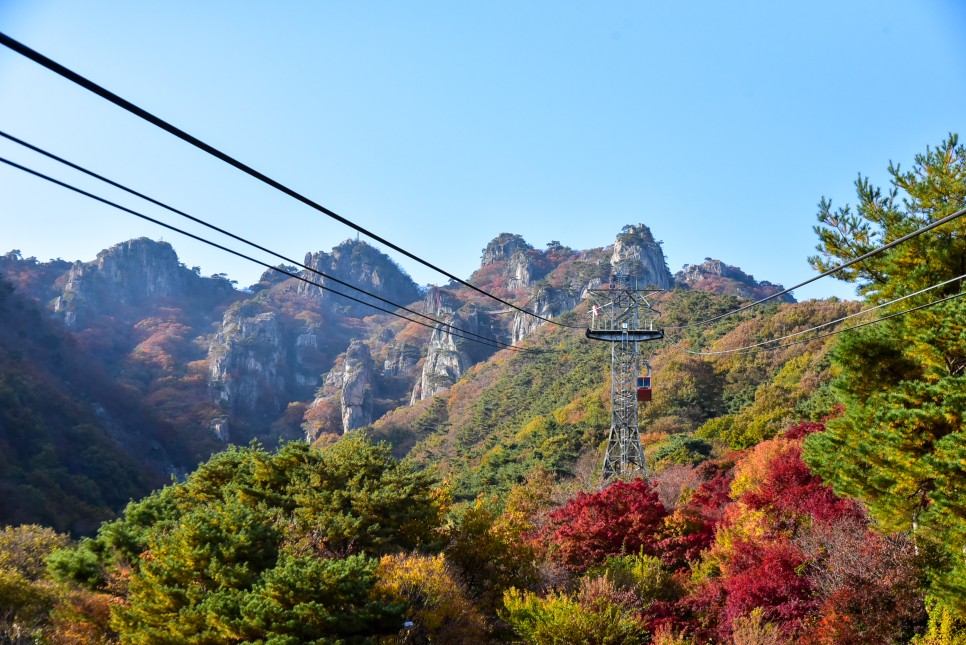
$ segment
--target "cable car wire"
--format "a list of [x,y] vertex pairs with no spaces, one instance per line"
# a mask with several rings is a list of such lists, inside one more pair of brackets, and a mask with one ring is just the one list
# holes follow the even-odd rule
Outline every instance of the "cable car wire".
[[532,312],[488,292],[453,274],[344,217],[210,145],[106,89],[5,34],[0,31],[0,43],[36,63],[150,123],[298,201],[351,228],[454,281],[502,304],[543,321],[562,327],[583,328],[578,326],[561,323]]
[[672,343],[671,347],[693,355],[710,356],[761,352],[784,348],[825,338],[880,322],[957,298],[964,296],[966,292],[960,292],[942,299],[911,308],[856,325],[832,332],[788,343],[770,346],[767,345],[824,328],[887,306],[949,284],[966,279],[966,273],[945,281],[878,305],[811,328],[766,341],[734,349],[705,352],[696,351],[681,347],[679,343]]
[[852,265],[867,259],[894,247],[906,241],[960,217],[966,214],[966,208],[963,208],[946,217],[940,219],[856,258],[841,264],[820,274],[784,290],[720,315],[703,320],[682,325],[664,327],[664,329],[684,329],[704,325],[744,311],[789,293],[796,289],[838,272]]
[[381,302],[464,334],[509,347],[513,345],[472,332],[394,302],[281,254],[169,205],[110,179],[5,132],[0,129],[0,136],[85,174],[183,217],[275,257],[281,260],[373,298]]
[[[409,318],[392,310],[386,309],[323,285],[292,272],[272,265],[198,235],[189,232],[151,217],[39,172],[2,157],[0,157],[2,163],[92,199],[200,242],[272,270],[347,299],[410,322],[435,330],[437,326]],[[545,350],[539,350],[517,347],[496,341],[490,342],[449,332],[455,337],[501,349],[522,352],[545,353]]]

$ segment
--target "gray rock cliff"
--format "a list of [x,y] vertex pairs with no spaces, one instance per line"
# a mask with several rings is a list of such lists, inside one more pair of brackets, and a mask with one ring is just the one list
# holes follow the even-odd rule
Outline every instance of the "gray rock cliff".
[[368,345],[355,339],[350,345],[345,355],[341,379],[341,405],[342,427],[344,433],[369,424],[373,421],[372,416],[372,399],[371,392],[373,377],[373,363]]
[[[407,306],[423,297],[420,289],[407,274],[386,255],[362,241],[348,240],[333,248],[330,253],[320,251],[306,254],[304,264],[320,272],[337,278],[347,283],[358,286],[380,297]],[[370,315],[374,311],[362,304],[352,302],[302,281],[298,287],[298,293],[312,297],[329,299],[333,306],[343,308],[349,315],[358,316]],[[373,298],[368,297],[310,271],[303,270],[301,275],[308,280],[359,299],[383,307],[387,306]]]
[[286,380],[283,375],[286,354],[277,313],[263,310],[254,303],[248,302],[241,306],[231,307],[226,311],[221,327],[210,344],[208,355],[209,365],[209,388],[214,398],[225,410],[250,414],[278,412],[285,402]]
[[[486,346],[480,346],[454,334],[452,329],[443,325],[437,325],[432,334],[422,372],[412,391],[411,404],[429,398],[453,385],[468,368],[483,358],[482,352],[486,352]],[[483,323],[478,308],[473,304],[467,304],[455,312],[444,310],[441,320],[469,332],[484,335],[491,332],[488,325]]]
[[99,253],[96,260],[87,263],[77,262],[73,264],[67,274],[62,292],[53,302],[53,311],[61,317],[69,328],[82,329],[92,317],[118,305],[139,306],[166,298],[194,301],[214,301],[232,297],[234,290],[227,280],[215,278],[203,278],[181,264],[170,243],[138,238],[115,245]]
[[643,224],[625,226],[617,237],[613,249],[610,262],[615,271],[619,269],[628,270],[638,278],[638,287],[643,288],[652,286],[667,290],[673,287],[674,281],[666,263],[661,245],[654,238],[649,228]]
[[313,442],[324,433],[341,434],[371,424],[373,420],[373,392],[375,385],[375,369],[369,346],[361,340],[352,340],[346,351],[324,378],[323,385],[310,405],[303,425],[306,441]]

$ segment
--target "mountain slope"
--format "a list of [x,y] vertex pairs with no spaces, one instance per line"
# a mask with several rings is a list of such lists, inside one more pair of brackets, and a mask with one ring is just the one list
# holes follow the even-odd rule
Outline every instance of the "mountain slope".
[[[423,464],[435,466],[449,480],[458,499],[471,499],[481,493],[504,493],[535,469],[544,469],[563,477],[595,478],[610,424],[610,344],[586,340],[580,330],[544,325],[523,346],[532,352],[503,351],[468,371],[454,387],[412,407],[394,411],[372,424],[371,436],[391,441],[399,455],[408,454]],[[687,355],[671,342],[694,346],[693,340],[671,339],[641,346],[653,366],[654,401],[641,407],[642,434],[650,458],[661,452],[664,444],[697,434],[709,441],[743,447],[778,434],[797,408],[800,417],[818,418],[829,412],[819,399],[808,407],[810,398],[830,381],[825,359],[829,338],[775,352],[707,357]],[[797,331],[856,310],[853,302],[811,301],[773,306],[767,314],[739,316],[705,332],[702,339],[709,351],[732,348],[773,334],[777,330]],[[663,322],[678,324],[699,310],[712,315],[733,309],[734,299],[706,293],[674,292],[662,296],[656,306],[667,314]],[[578,325],[586,314],[585,305],[560,320]]]
[[184,433],[160,420],[130,389],[118,385],[104,374],[96,359],[82,350],[73,338],[4,280],[0,279],[0,416],[0,520],[7,523],[37,523],[82,533],[90,531],[131,499],[139,497],[163,483],[168,473],[192,467],[195,461]]

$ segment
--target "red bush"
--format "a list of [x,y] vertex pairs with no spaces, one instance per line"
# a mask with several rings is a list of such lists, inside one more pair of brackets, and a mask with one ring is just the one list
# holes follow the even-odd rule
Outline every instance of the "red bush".
[[789,542],[780,542],[765,544],[736,543],[729,567],[730,574],[723,579],[723,585],[727,595],[719,632],[723,638],[729,637],[733,621],[737,618],[748,615],[756,608],[763,608],[766,621],[777,623],[787,632],[796,631],[807,616],[815,611],[816,605],[809,579],[799,574],[799,570],[806,563],[806,557],[801,550]]
[[767,473],[762,484],[757,489],[742,496],[741,501],[755,509],[775,511],[789,519],[796,520],[804,515],[823,522],[830,522],[849,517],[862,517],[858,507],[853,501],[837,497],[829,486],[811,472],[801,458],[801,445],[792,445],[769,463]]
[[666,537],[656,545],[665,566],[673,570],[685,568],[699,559],[701,552],[709,548],[714,541],[716,528],[723,518],[725,508],[733,501],[729,495],[733,474],[730,470],[723,470],[702,483],[683,506],[676,511],[667,523]]
[[653,554],[659,537],[657,533],[667,512],[648,482],[638,479],[631,482],[618,481],[602,491],[592,494],[581,493],[564,507],[551,514],[549,523],[544,535],[553,553],[565,565],[575,571],[582,571],[589,567],[602,562],[609,556],[638,553],[643,548],[645,553]]
[[784,436],[785,439],[801,439],[810,434],[818,432],[822,432],[826,429],[824,423],[804,422],[799,424],[791,426],[785,431]]

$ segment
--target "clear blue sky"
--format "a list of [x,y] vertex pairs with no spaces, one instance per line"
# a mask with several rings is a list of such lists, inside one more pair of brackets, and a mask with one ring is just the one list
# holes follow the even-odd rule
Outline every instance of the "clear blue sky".
[[[464,277],[477,268],[482,247],[501,231],[520,233],[536,247],[555,239],[577,249],[610,244],[623,224],[645,222],[663,243],[671,271],[713,255],[758,277],[790,285],[814,274],[804,259],[813,252],[816,203],[824,194],[839,204],[855,200],[852,184],[859,171],[885,184],[888,160],[906,163],[952,131],[966,133],[966,3],[955,0],[892,1],[728,2],[163,2],[0,0],[0,30],[366,227]],[[294,257],[331,246],[355,234],[7,50],[0,47],[0,128]],[[170,240],[185,263],[251,284],[262,270],[10,170],[0,167],[0,251],[18,248],[26,255],[87,260],[110,244],[139,235]],[[0,153],[86,186],[96,186],[2,141]],[[850,286],[827,279],[796,294],[799,298],[852,294]],[[421,283],[444,281],[420,266],[396,258]]]

